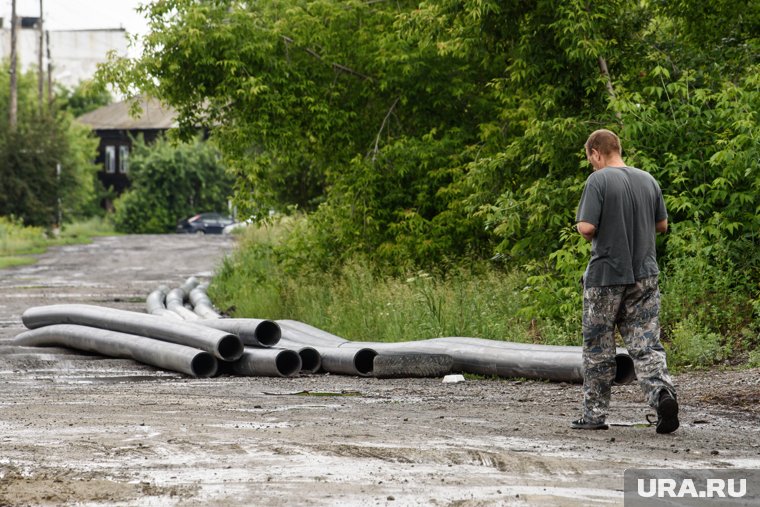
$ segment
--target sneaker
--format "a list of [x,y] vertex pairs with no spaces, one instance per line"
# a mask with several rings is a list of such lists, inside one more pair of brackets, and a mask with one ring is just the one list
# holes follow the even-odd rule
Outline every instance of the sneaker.
[[672,395],[667,389],[663,389],[660,393],[657,409],[657,417],[656,432],[660,434],[665,434],[674,432],[680,425],[678,417],[678,403]]
[[571,429],[599,430],[608,430],[609,426],[604,422],[589,422],[582,418],[571,422]]

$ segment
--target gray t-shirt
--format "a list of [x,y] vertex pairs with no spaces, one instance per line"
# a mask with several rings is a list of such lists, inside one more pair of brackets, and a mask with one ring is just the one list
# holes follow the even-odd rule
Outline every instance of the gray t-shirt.
[[587,179],[576,216],[576,222],[587,222],[596,226],[596,234],[592,241],[591,257],[584,276],[585,286],[591,287],[633,284],[636,280],[657,275],[659,271],[656,258],[655,239],[656,234],[655,223],[668,218],[661,190],[656,180],[649,173],[633,167],[606,167],[592,173]]

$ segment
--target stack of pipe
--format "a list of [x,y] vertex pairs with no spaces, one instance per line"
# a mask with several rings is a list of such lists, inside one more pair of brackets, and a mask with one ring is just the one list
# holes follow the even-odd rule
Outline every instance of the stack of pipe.
[[[198,377],[209,377],[221,372],[250,376],[293,376],[302,371],[311,373],[322,372],[363,376],[437,376],[453,371],[476,374],[531,378],[567,382],[582,382],[582,347],[556,346],[518,343],[467,337],[447,337],[396,343],[350,341],[299,321],[281,320],[222,318],[206,293],[206,286],[191,276],[179,287],[172,289],[162,285],[149,294],[146,300],[147,314],[87,305],[58,305],[30,308],[21,317],[28,330],[14,338],[15,344],[37,346],[60,345],[117,357],[127,357],[155,366],[181,372]],[[625,349],[617,349],[615,383],[624,384],[635,380],[633,361]]]
[[215,310],[211,301],[206,292],[208,285],[200,283],[195,277],[190,277],[179,287],[170,290],[162,285],[150,293],[146,301],[146,309],[150,314],[175,319],[183,319],[191,323],[225,332],[239,337],[244,347],[241,357],[232,363],[221,365],[221,372],[250,376],[293,376],[302,371],[315,372],[321,368],[321,357],[317,351],[308,346],[292,347],[276,347],[281,337],[280,327],[274,321],[263,319],[247,319],[243,326],[236,325],[236,319],[222,319],[220,314]]
[[[237,334],[199,324],[201,317],[185,306],[185,301],[199,286],[198,281],[191,276],[181,287],[172,290],[162,285],[148,296],[146,304],[149,314],[89,305],[65,304],[29,308],[22,314],[22,321],[29,330],[16,336],[12,343],[24,346],[62,346],[101,354],[113,357],[130,358],[150,365],[183,373],[196,377],[210,377],[224,372],[242,375],[275,376],[293,376],[302,370],[301,356],[293,350],[271,348],[281,339],[280,328],[275,322],[261,320],[249,327],[248,344],[255,344],[256,348],[247,347]],[[203,310],[205,319],[213,319],[213,309],[204,290],[193,298]],[[173,293],[172,311],[165,305]]]
[[64,304],[29,308],[22,315],[22,321],[29,330],[13,338],[16,345],[43,346],[64,346],[111,356],[131,358],[155,366],[181,372],[198,377],[207,377],[215,375],[218,369],[218,360],[229,361],[237,360],[243,354],[243,346],[238,337],[224,332],[180,321],[129,311],[89,305]]

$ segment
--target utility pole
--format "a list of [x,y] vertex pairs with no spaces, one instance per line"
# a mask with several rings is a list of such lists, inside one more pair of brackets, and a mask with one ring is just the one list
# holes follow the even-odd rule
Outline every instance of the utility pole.
[[12,133],[16,130],[17,122],[18,103],[17,86],[17,27],[16,0],[12,0],[11,31],[10,66],[10,74],[9,78],[10,84],[9,109],[9,128]]
[[61,172],[62,168],[60,162],[56,164],[56,191],[57,195],[56,216],[56,226],[59,230],[62,225],[62,212],[61,197],[60,186]]
[[50,108],[52,106],[53,96],[52,73],[53,67],[50,50],[50,33],[48,29],[45,32],[46,45],[47,61],[47,101]]
[[38,64],[38,102],[40,113],[41,115],[43,111],[44,97],[44,76],[43,59],[44,41],[43,18],[43,0],[39,0],[39,12],[38,29],[39,33]]

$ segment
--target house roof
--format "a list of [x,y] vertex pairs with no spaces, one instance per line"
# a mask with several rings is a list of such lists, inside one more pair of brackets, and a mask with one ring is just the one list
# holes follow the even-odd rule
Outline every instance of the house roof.
[[107,105],[82,115],[77,118],[79,122],[89,126],[94,130],[130,130],[167,129],[176,127],[176,120],[177,112],[173,108],[162,105],[158,100],[147,97],[138,97],[142,112],[139,117],[134,117],[129,114],[131,101],[123,101]]

